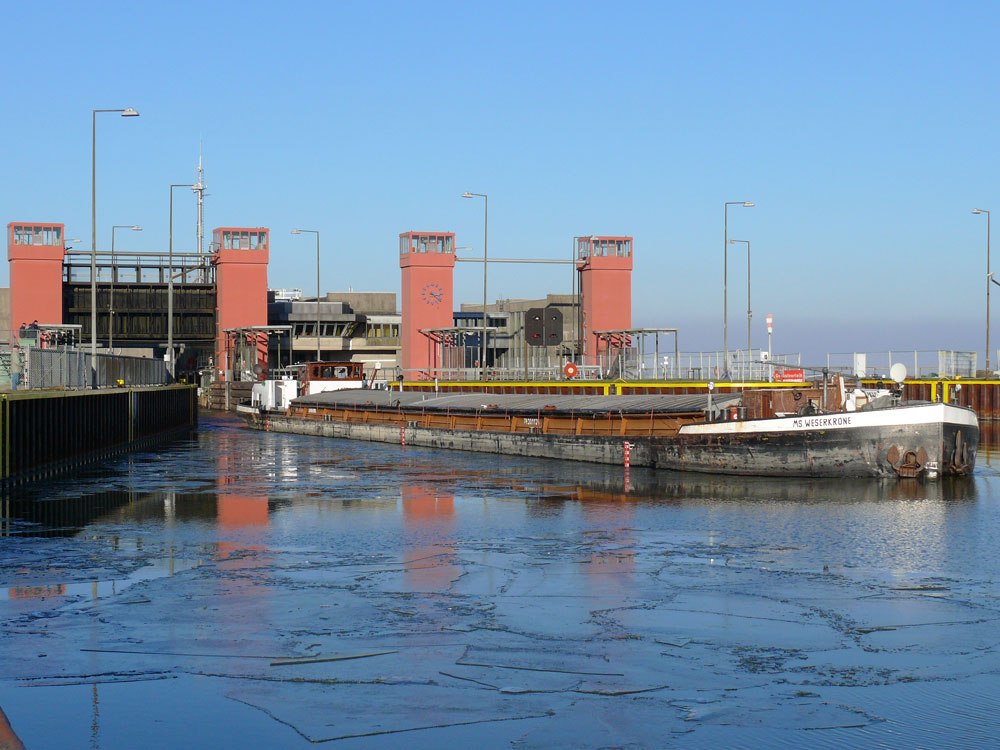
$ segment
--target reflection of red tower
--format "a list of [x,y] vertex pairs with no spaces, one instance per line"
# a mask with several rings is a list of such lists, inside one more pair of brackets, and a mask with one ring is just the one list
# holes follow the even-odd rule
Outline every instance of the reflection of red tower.
[[607,344],[598,340],[594,332],[631,329],[631,273],[633,266],[632,249],[633,237],[590,236],[577,238],[577,267],[581,274],[580,286],[582,297],[582,336],[587,365],[597,364],[599,355],[603,354]]
[[423,233],[410,231],[399,235],[400,251],[402,320],[401,325],[401,364],[405,378],[420,378],[420,374],[408,371],[434,367],[436,358],[431,350],[431,341],[421,330],[450,327],[453,322],[453,271],[455,263],[454,246],[455,233]]
[[[224,333],[225,329],[267,325],[267,267],[269,256],[269,230],[265,228],[227,228],[216,228],[213,232],[214,263],[216,267],[217,301],[217,332],[215,368],[218,374],[225,377],[225,372],[233,368],[231,339]],[[264,369],[267,365],[266,340],[263,346],[258,345],[258,361]]]
[[62,324],[62,297],[64,246],[64,224],[13,222],[7,225],[7,230],[10,288],[10,327],[16,332],[20,327],[36,321],[41,325]]
[[[220,530],[228,531],[241,531],[247,529],[252,537],[263,533],[264,528],[269,526],[269,502],[266,494],[234,494],[225,490],[232,485],[260,480],[259,475],[255,476],[253,454],[248,454],[238,435],[227,435],[220,440],[217,474],[220,491],[217,496],[217,519]],[[220,549],[224,551],[243,548],[265,549],[257,545],[235,544],[231,542],[220,543]]]
[[[407,570],[407,580],[412,588],[429,591],[445,591],[460,574],[460,569],[449,562],[440,560],[455,553],[454,542],[442,534],[440,538],[428,540],[422,539],[417,543],[407,546],[404,560]],[[454,511],[454,496],[439,494],[429,487],[405,483],[401,488],[403,515],[407,531],[418,537],[433,533],[435,521],[450,528]]]
[[577,487],[576,496],[581,505],[581,513],[587,524],[606,531],[606,538],[591,538],[597,548],[590,553],[589,564],[581,568],[588,573],[588,582],[594,591],[601,591],[619,603],[627,600],[632,590],[636,565],[635,556],[635,540],[631,533],[634,516],[634,507],[627,494]]

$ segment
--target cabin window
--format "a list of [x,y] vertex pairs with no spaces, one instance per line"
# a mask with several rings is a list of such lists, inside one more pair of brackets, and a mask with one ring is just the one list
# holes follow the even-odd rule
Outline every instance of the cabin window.
[[348,367],[336,367],[334,371],[334,377],[343,379],[348,377]]

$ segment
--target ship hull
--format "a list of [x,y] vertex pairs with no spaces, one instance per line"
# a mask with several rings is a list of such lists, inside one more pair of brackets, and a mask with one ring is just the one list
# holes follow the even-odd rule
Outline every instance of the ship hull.
[[240,409],[250,425],[259,429],[445,449],[623,465],[639,467],[708,473],[765,476],[870,477],[928,477],[970,474],[974,468],[979,436],[978,422],[973,411],[940,403],[812,417],[696,424],[685,427],[676,436],[664,437],[531,434],[465,430],[336,421]]
[[678,437],[653,444],[651,463],[658,468],[716,473],[770,476],[899,477],[968,474],[974,469],[979,437],[978,422],[971,410],[944,404],[928,404],[862,412],[710,425],[694,425],[682,429]]

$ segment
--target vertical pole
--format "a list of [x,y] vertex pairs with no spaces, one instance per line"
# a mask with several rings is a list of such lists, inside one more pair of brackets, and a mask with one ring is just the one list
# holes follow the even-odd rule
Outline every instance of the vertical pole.
[[524,376],[526,383],[529,379],[528,356],[528,345],[526,331],[526,321],[527,313],[525,312],[522,318],[524,322],[522,326],[524,343],[523,347],[524,351]]
[[112,226],[111,259],[111,272],[109,295],[109,320],[108,343],[109,354],[112,347],[113,341],[113,302],[115,267],[115,253],[114,249],[115,241],[115,228]]
[[751,275],[750,270],[751,266],[750,243],[748,240],[747,245],[747,287],[748,291],[747,300],[747,341],[748,363],[752,371],[751,352],[751,318],[752,314],[751,309]]
[[91,258],[91,366],[92,388],[97,388],[96,373],[96,116],[97,112],[95,109],[92,113],[92,235]]
[[[655,335],[654,343],[655,351],[654,379],[659,380],[660,378],[660,368],[659,341],[659,331]],[[666,374],[664,371],[664,377]]]
[[169,366],[168,368],[172,379],[175,373],[173,359],[173,270],[172,237],[173,191],[174,185],[170,185],[169,211],[168,272],[168,301],[167,350]]
[[321,349],[320,334],[321,318],[320,295],[320,236],[319,231],[316,231],[317,265],[317,324],[316,328],[317,344],[317,351],[316,356],[317,362],[321,360]]
[[990,228],[990,212],[986,210],[988,227],[987,236],[987,271],[986,320],[986,372],[988,378],[991,370],[990,333],[990,285],[991,281],[990,270],[990,237],[991,233]]
[[[577,237],[574,237],[572,241],[571,264],[572,265],[571,272],[571,300],[576,300],[576,279],[575,258]],[[577,358],[575,357],[571,360],[575,363]],[[577,350],[576,354],[578,355],[579,351]]]
[[483,323],[481,349],[482,355],[481,367],[482,371],[481,380],[486,382],[486,347],[487,325],[487,284],[488,252],[488,196],[484,195],[484,249],[483,282]]
[[727,288],[728,246],[728,202],[724,207],[724,312],[723,316],[724,320],[724,357],[723,372],[725,377],[728,377],[728,295]]
[[574,262],[574,266],[577,276],[577,296],[576,300],[577,308],[577,351],[580,358],[580,365],[585,365],[583,332],[582,325],[583,321],[582,308],[582,273],[579,269],[579,260],[577,257]]

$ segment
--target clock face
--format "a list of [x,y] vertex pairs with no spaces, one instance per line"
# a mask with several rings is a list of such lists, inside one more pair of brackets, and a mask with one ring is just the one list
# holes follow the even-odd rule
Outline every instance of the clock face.
[[435,306],[439,304],[443,301],[443,289],[439,284],[432,282],[425,285],[422,289],[421,295],[424,302],[430,305]]

